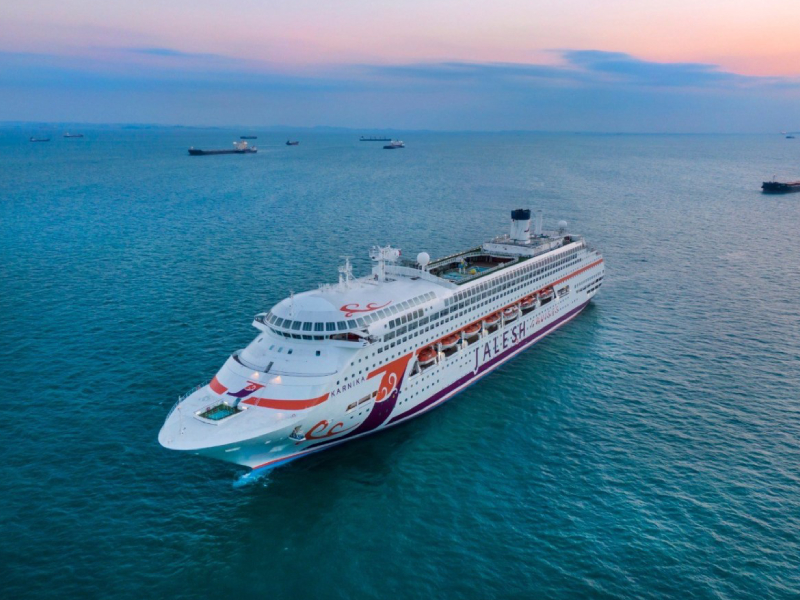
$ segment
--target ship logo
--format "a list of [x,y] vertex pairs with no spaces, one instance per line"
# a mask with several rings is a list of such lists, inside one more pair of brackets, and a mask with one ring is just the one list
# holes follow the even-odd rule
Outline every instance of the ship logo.
[[357,313],[367,313],[384,308],[391,304],[392,300],[382,305],[378,305],[374,302],[366,304],[365,308],[361,308],[359,303],[344,304],[339,310],[345,313],[345,317],[350,317]]
[[265,386],[248,380],[248,385],[241,390],[237,392],[228,392],[227,395],[238,398],[244,398],[252,394]]

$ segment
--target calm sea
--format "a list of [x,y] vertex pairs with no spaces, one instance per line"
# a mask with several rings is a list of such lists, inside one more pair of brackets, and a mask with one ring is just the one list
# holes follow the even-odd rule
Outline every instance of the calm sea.
[[[759,183],[776,173],[800,178],[800,142],[777,136],[620,136],[503,134],[407,134],[405,150],[388,152],[351,134],[293,133],[301,146],[286,148],[284,134],[257,132],[258,155],[188,157],[187,147],[227,147],[246,130],[83,130],[87,137],[29,144],[36,131],[5,129],[0,131],[0,347],[3,427],[0,441],[0,589],[6,598],[598,598],[797,598],[800,584],[800,195],[762,197]],[[243,471],[229,465],[166,451],[157,444],[157,432],[176,396],[213,375],[228,355],[252,339],[251,317],[289,294],[335,280],[341,255],[353,255],[356,272],[366,272],[370,245],[392,243],[409,253],[449,254],[507,230],[511,208],[542,208],[550,226],[563,219],[605,253],[608,276],[599,296],[581,316],[446,405],[401,427],[298,461],[248,485],[235,485]]]

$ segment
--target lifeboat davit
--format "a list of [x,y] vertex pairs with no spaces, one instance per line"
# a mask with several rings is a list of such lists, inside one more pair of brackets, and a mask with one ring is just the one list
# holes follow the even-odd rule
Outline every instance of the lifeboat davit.
[[517,306],[510,306],[503,311],[503,315],[506,321],[510,321],[516,319],[519,313]]
[[456,332],[446,337],[441,340],[441,344],[443,349],[449,349],[454,347],[459,343],[460,337]]
[[431,347],[427,347],[420,351],[418,357],[418,361],[421,366],[426,366],[434,362],[436,358],[436,351]]
[[481,330],[481,323],[475,323],[468,326],[463,330],[465,337],[470,338],[475,336],[479,334]]
[[484,319],[484,323],[488,326],[492,326],[497,324],[500,319],[500,313],[498,312],[499,313],[494,313],[490,315]]

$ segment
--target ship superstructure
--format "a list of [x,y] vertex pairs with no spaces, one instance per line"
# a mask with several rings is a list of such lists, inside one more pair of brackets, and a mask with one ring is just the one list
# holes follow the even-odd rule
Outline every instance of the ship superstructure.
[[530,210],[513,210],[510,233],[468,250],[432,261],[424,251],[409,261],[394,247],[376,247],[369,253],[374,265],[369,276],[355,278],[348,260],[339,270],[339,282],[284,299],[267,312],[256,315],[253,324],[260,332],[247,347],[232,354],[211,381],[192,390],[174,406],[160,432],[159,441],[165,447],[220,459],[256,469],[273,467],[293,459],[401,423],[434,408],[576,316],[597,292],[604,278],[603,257],[580,236],[569,234],[563,221],[556,231],[543,232],[541,210],[537,215],[532,232]]

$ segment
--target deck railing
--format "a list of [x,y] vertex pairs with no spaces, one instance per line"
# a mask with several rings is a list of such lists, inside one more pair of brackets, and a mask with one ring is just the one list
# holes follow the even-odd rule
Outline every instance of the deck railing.
[[181,402],[197,391],[208,385],[209,382],[206,382],[199,384],[187,392],[180,396],[170,410],[167,417],[168,419]]

